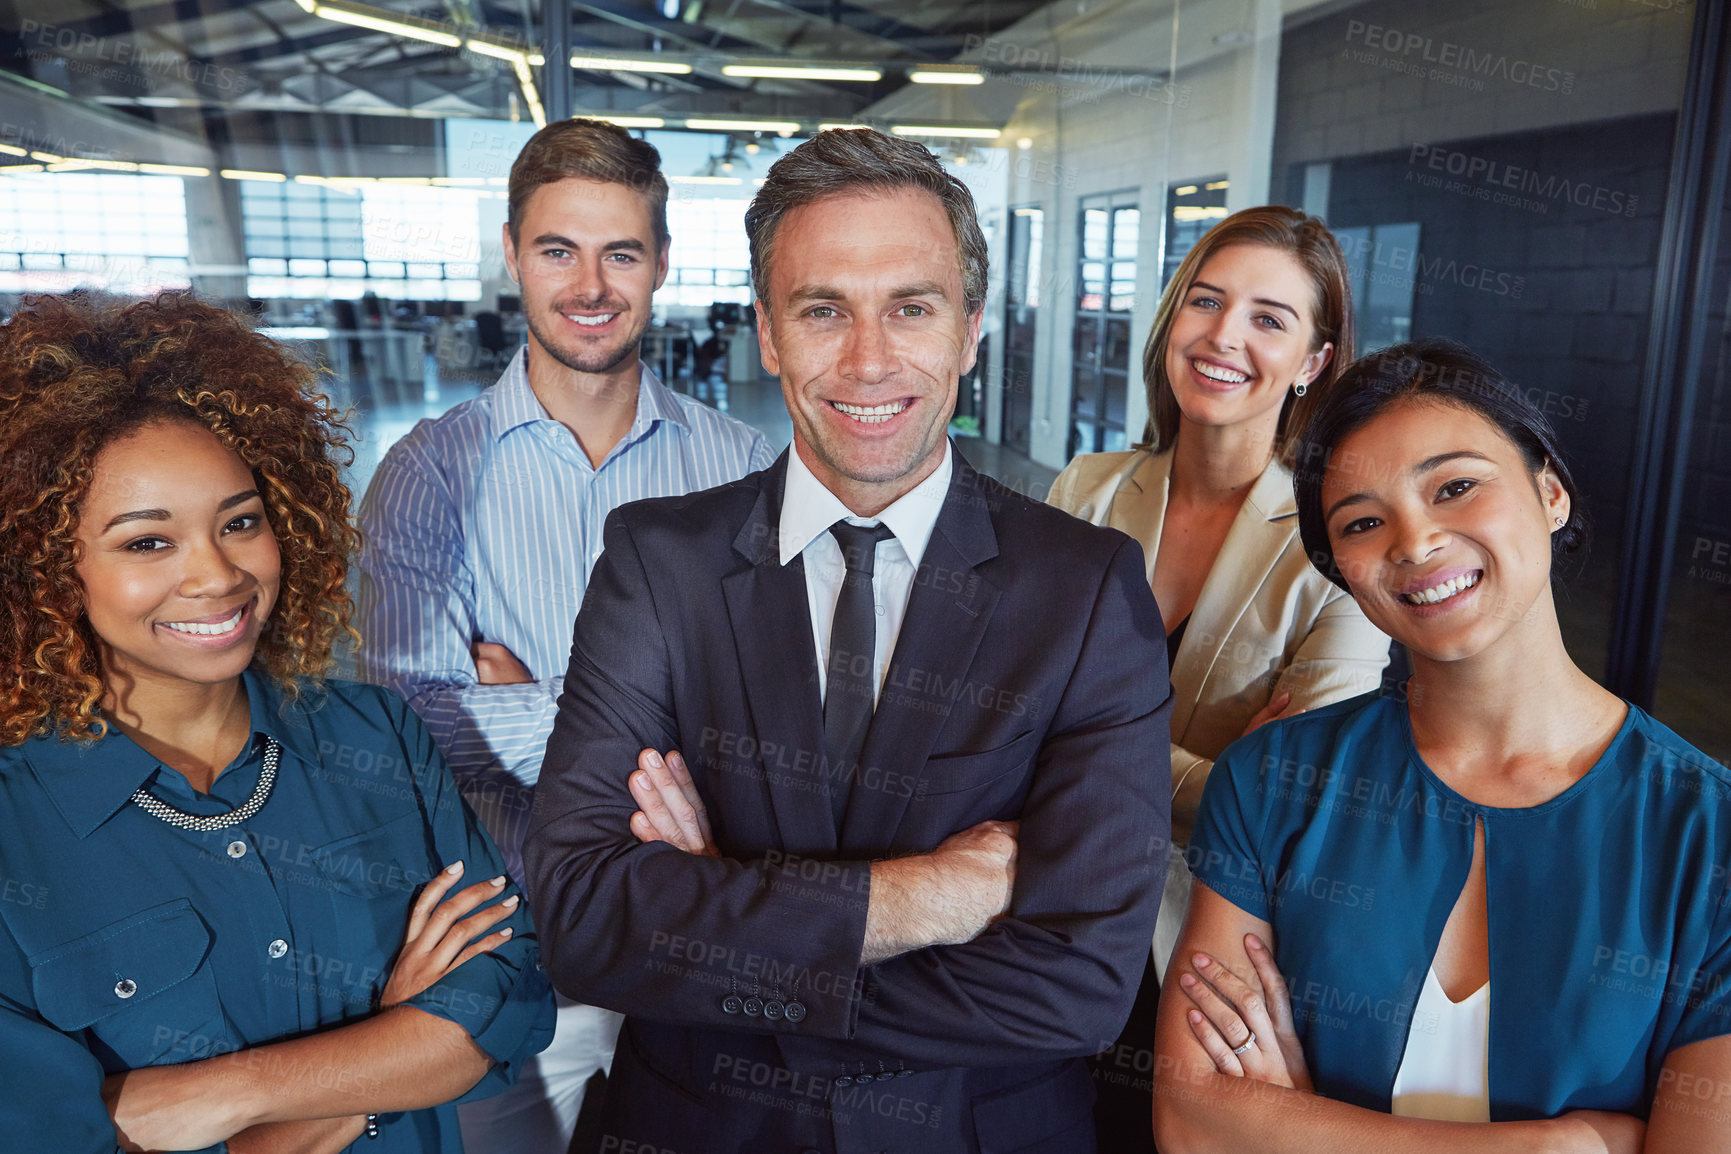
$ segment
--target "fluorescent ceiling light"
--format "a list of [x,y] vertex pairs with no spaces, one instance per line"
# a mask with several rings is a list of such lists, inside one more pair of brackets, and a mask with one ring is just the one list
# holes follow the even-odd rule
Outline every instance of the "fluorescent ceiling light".
[[1187,185],[1173,189],[1174,195],[1181,196],[1185,196],[1192,195],[1198,192],[1198,186],[1194,185]]
[[159,175],[169,175],[207,177],[211,174],[207,167],[150,163],[141,163],[138,167],[140,172]]
[[0,154],[23,157],[28,155],[28,151],[18,147],[4,144],[0,144]]
[[683,75],[691,73],[692,68],[689,64],[651,59],[603,57],[574,53],[570,61],[573,68],[592,71],[617,71]]
[[296,0],[296,3],[304,10],[310,13],[314,11],[316,4],[316,0]]
[[968,71],[938,71],[922,69],[908,72],[908,78],[912,83],[942,85],[982,85],[985,79],[982,73]]
[[28,164],[25,165],[0,166],[0,175],[6,175],[36,173],[44,172],[44,166],[39,164]]
[[534,82],[532,71],[526,59],[520,57],[513,62],[513,67],[517,76],[522,94],[529,107],[532,120],[537,129],[545,128],[547,124],[545,111]]
[[50,166],[49,171],[70,171],[84,169],[101,169],[126,172],[138,172],[137,163],[95,159],[69,158],[61,162]]
[[785,135],[799,131],[801,126],[795,122],[743,121],[700,119],[688,119],[683,123],[690,129],[723,132],[771,132]]
[[319,3],[311,10],[319,17],[368,29],[420,40],[446,47],[459,48],[463,42],[459,36],[436,28],[406,23],[392,18],[380,11],[362,11]]
[[633,128],[648,129],[661,128],[665,126],[665,120],[659,117],[637,116],[617,116],[601,113],[582,114],[589,118],[604,121],[623,128]]
[[874,82],[882,79],[882,72],[876,69],[815,66],[768,65],[727,65],[722,68],[723,75],[735,77]]
[[34,159],[47,164],[63,163],[68,158],[53,154],[40,151],[32,151],[29,155]]
[[990,128],[947,126],[898,125],[891,128],[895,135],[984,139],[997,139],[1001,134],[1001,130]]
[[284,174],[278,173],[248,170],[228,169],[222,169],[219,174],[222,178],[232,180],[271,182],[284,182],[288,179]]
[[478,39],[470,39],[466,45],[468,49],[482,55],[510,61],[514,61],[526,58],[527,54],[525,50]]
[[1223,189],[1229,187],[1229,180],[1222,180],[1209,183],[1203,187],[1207,190],[1213,191]]
[[1173,219],[1181,223],[1192,223],[1210,220],[1223,219],[1229,214],[1224,206],[1192,206],[1180,205],[1173,208]]

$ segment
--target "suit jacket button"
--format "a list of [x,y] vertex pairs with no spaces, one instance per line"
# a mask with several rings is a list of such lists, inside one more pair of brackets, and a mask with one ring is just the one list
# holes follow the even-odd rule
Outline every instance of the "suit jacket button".
[[731,994],[724,997],[721,1001],[721,1008],[723,1012],[731,1015],[740,1013],[744,1002],[737,994]]
[[832,1080],[832,1086],[836,1088],[845,1088],[852,1085],[854,1081],[852,1077],[845,1075],[841,1075]]
[[895,1072],[885,1071],[876,1074],[874,1080],[878,1082],[884,1082],[895,1079]]
[[757,1017],[763,1013],[764,1005],[762,1000],[755,996],[745,999],[743,1006],[743,1011],[746,1016]]
[[763,1007],[763,1014],[766,1019],[772,1021],[780,1020],[784,1015],[785,1007],[782,1002],[773,999],[766,1002]]
[[797,1023],[803,1020],[806,1015],[807,1010],[803,1003],[796,1000],[787,1002],[784,1007],[783,1012],[785,1019],[791,1023]]
[[903,1068],[895,1072],[895,1076],[899,1078],[911,1076],[915,1073],[910,1069]]

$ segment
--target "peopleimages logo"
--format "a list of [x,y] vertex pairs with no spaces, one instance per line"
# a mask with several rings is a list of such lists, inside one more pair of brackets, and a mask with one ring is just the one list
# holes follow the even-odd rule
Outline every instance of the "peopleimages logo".
[[[1411,145],[1407,181],[1479,199],[1545,213],[1549,202],[1566,202],[1585,208],[1633,218],[1639,202],[1638,196],[1585,181],[1575,180],[1450,149],[1418,143]],[[1461,178],[1451,182],[1445,176]]]
[[1364,50],[1343,49],[1343,54],[1360,63],[1376,64],[1388,69],[1476,90],[1483,90],[1485,78],[1567,95],[1574,91],[1574,72],[1545,66],[1492,51],[1483,51],[1448,41],[1353,19],[1348,21],[1345,39],[1350,43],[1363,43]]

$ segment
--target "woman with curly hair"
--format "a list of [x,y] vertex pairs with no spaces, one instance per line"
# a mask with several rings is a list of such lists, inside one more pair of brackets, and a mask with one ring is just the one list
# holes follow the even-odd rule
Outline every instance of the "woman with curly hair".
[[[36,297],[0,331],[0,669],[0,1066],[8,1147],[68,1154],[122,1150],[341,1151],[360,1138],[367,1151],[461,1151],[453,1100],[496,1092],[550,1035],[551,1003],[525,910],[507,888],[498,852],[464,807],[434,746],[404,703],[376,688],[322,679],[351,610],[343,580],[355,540],[338,466],[342,428],[303,366],[228,314],[182,293],[120,307]],[[491,878],[446,896],[463,876]]]

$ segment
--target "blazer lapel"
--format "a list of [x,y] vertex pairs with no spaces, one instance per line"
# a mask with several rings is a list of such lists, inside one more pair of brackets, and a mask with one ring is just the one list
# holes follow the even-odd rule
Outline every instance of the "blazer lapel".
[[1269,463],[1239,509],[1211,569],[1191,616],[1192,628],[1186,630],[1186,642],[1194,636],[1197,643],[1185,649],[1172,673],[1175,691],[1180,683],[1186,688],[1178,694],[1171,731],[1181,738],[1197,706],[1200,687],[1205,684],[1238,622],[1253,602],[1297,529],[1295,501],[1290,473],[1276,460]]
[[[998,555],[996,536],[978,473],[954,450],[954,472],[946,499],[916,572],[908,605],[861,757],[862,774],[853,780],[841,832],[841,852],[875,854],[892,848],[894,835],[926,769],[926,761],[968,671],[1000,597],[1000,590],[977,572],[977,566]],[[875,783],[866,779],[873,770],[892,770]]]
[[[722,586],[744,681],[743,688],[765,775],[761,782],[785,849],[801,854],[827,854],[836,848],[836,830],[826,793],[814,787],[821,781],[824,743],[815,653],[802,558],[782,566],[779,556],[780,507],[785,484],[786,454],[766,475],[755,506],[733,542],[733,548],[751,562],[751,567],[723,577]],[[776,787],[769,774],[810,779],[813,788]]]
[[1114,493],[1106,494],[1102,509],[1111,509],[1111,522],[1135,527],[1137,531],[1131,534],[1143,547],[1147,582],[1152,586],[1156,558],[1159,551],[1168,499],[1172,453],[1138,454],[1133,460],[1134,467],[1123,475]]

